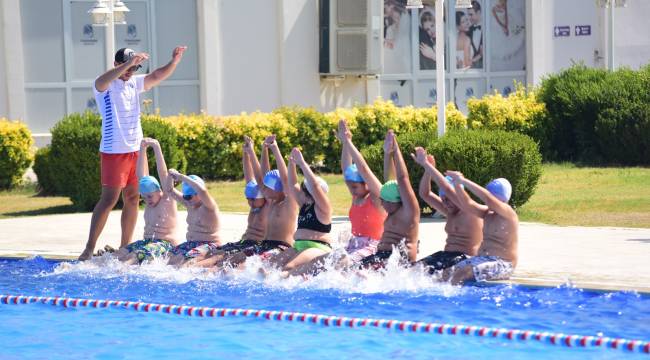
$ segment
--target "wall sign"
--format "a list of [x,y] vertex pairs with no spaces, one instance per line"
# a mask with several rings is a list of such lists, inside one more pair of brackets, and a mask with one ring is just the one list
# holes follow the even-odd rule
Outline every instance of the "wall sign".
[[570,30],[570,26],[555,26],[554,29],[554,37],[569,37],[571,32]]
[[590,36],[591,34],[591,25],[576,25],[575,28],[575,36]]

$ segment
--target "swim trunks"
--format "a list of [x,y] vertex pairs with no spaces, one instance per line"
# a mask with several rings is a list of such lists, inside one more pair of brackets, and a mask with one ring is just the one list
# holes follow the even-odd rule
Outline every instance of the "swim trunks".
[[190,259],[195,258],[201,256],[205,256],[210,254],[214,252],[219,248],[218,244],[214,242],[196,241],[188,241],[179,245],[171,250],[171,254],[177,255],[182,254],[186,259]]
[[476,281],[499,280],[507,280],[513,272],[514,268],[512,263],[496,256],[476,256],[459,262],[456,266],[457,270],[468,266],[472,266],[474,277]]
[[423,264],[427,266],[431,275],[436,271],[437,271],[452,267],[460,262],[469,258],[467,255],[462,252],[452,251],[439,251],[422,259],[418,262]]
[[140,240],[128,245],[127,245],[126,249],[131,253],[136,254],[139,264],[146,260],[150,260],[156,257],[161,257],[167,254],[172,250],[173,246],[169,241],[157,239],[146,239],[144,240]]
[[261,244],[262,243],[254,240],[241,240],[241,241],[229,243],[219,247],[217,250],[219,252],[224,252],[229,255],[235,253],[240,252],[250,247]]
[[248,257],[255,255],[271,254],[265,256],[267,257],[285,250],[291,247],[285,243],[281,241],[273,240],[265,240],[260,243],[258,243],[242,250]]
[[371,238],[366,236],[355,236],[353,235],[350,240],[345,250],[350,258],[354,262],[358,262],[367,257],[373,255],[377,252],[377,246],[380,240]]
[[313,240],[295,240],[293,247],[297,252],[300,252],[311,248],[315,248],[328,252],[332,251],[331,250],[331,246],[327,243],[319,241]]

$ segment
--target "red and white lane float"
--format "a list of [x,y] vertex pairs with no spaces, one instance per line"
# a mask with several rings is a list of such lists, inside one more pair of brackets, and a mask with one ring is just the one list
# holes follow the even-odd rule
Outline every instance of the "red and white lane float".
[[0,304],[15,305],[38,303],[64,307],[85,307],[103,309],[112,309],[133,310],[141,312],[158,312],[186,316],[215,317],[238,316],[259,318],[278,321],[287,321],[324,326],[347,327],[351,328],[364,327],[374,327],[390,329],[405,332],[417,332],[444,335],[459,335],[527,342],[537,341],[544,344],[576,348],[599,348],[617,350],[632,353],[641,353],[650,354],[650,342],[646,341],[593,336],[585,336],[523,330],[473,326],[365,318],[354,318],[285,311],[278,311],[187,306],[113,300],[81,299],[77,298],[12,295],[0,295]]

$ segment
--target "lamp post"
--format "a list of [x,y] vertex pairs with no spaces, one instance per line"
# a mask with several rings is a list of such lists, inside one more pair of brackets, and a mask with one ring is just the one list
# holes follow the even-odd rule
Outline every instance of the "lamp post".
[[609,8],[608,35],[609,40],[608,43],[608,68],[611,72],[615,69],[614,54],[615,54],[614,39],[614,29],[615,7],[627,7],[627,0],[597,0],[601,8]]
[[115,25],[122,25],[126,24],[125,13],[130,11],[121,0],[97,0],[92,8],[88,12],[91,16],[93,22],[93,26],[105,26],[106,28],[105,50],[106,54],[106,68],[110,70],[113,66],[115,49]]
[[[446,130],[446,125],[445,104],[446,100],[445,89],[445,83],[444,38],[444,0],[435,0],[435,26],[436,42],[435,46],[436,60],[436,95],[438,115],[438,122],[437,126],[438,132],[438,137],[442,137]],[[455,4],[455,8],[460,9],[472,8],[471,0],[456,0]],[[408,0],[406,8],[422,8],[423,5],[421,0]]]

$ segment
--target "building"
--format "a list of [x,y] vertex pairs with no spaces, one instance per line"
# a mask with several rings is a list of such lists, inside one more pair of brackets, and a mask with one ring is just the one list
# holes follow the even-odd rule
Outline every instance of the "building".
[[[376,3],[384,14],[372,22],[383,31],[383,70],[376,76],[322,76],[319,72],[319,0],[124,0],[128,8],[127,25],[116,25],[116,48],[127,47],[152,54],[146,70],[168,62],[174,45],[183,44],[190,46],[182,63],[170,79],[148,94],[147,112],[158,107],[163,115],[204,111],[210,114],[225,115],[258,110],[269,111],[284,105],[312,106],[322,111],[373,101],[378,95],[399,105],[432,106],[435,102],[435,63],[430,57],[435,40],[430,29],[435,20],[432,0],[425,0],[423,9],[405,9],[406,0],[337,0]],[[464,110],[467,98],[495,91],[506,93],[513,90],[513,80],[534,85],[545,75],[579,62],[595,67],[607,67],[611,51],[615,54],[614,65],[636,68],[650,61],[650,0],[615,0],[621,7],[614,8],[615,21],[612,28],[610,10],[600,5],[607,0],[476,0],[482,11],[454,9],[454,0],[446,0],[445,23],[447,98]],[[49,130],[64,114],[96,108],[91,88],[93,80],[105,69],[105,28],[92,26],[88,11],[93,5],[93,0],[0,0],[0,117],[25,120],[40,143],[47,142]],[[613,33],[613,47],[608,46]]]

